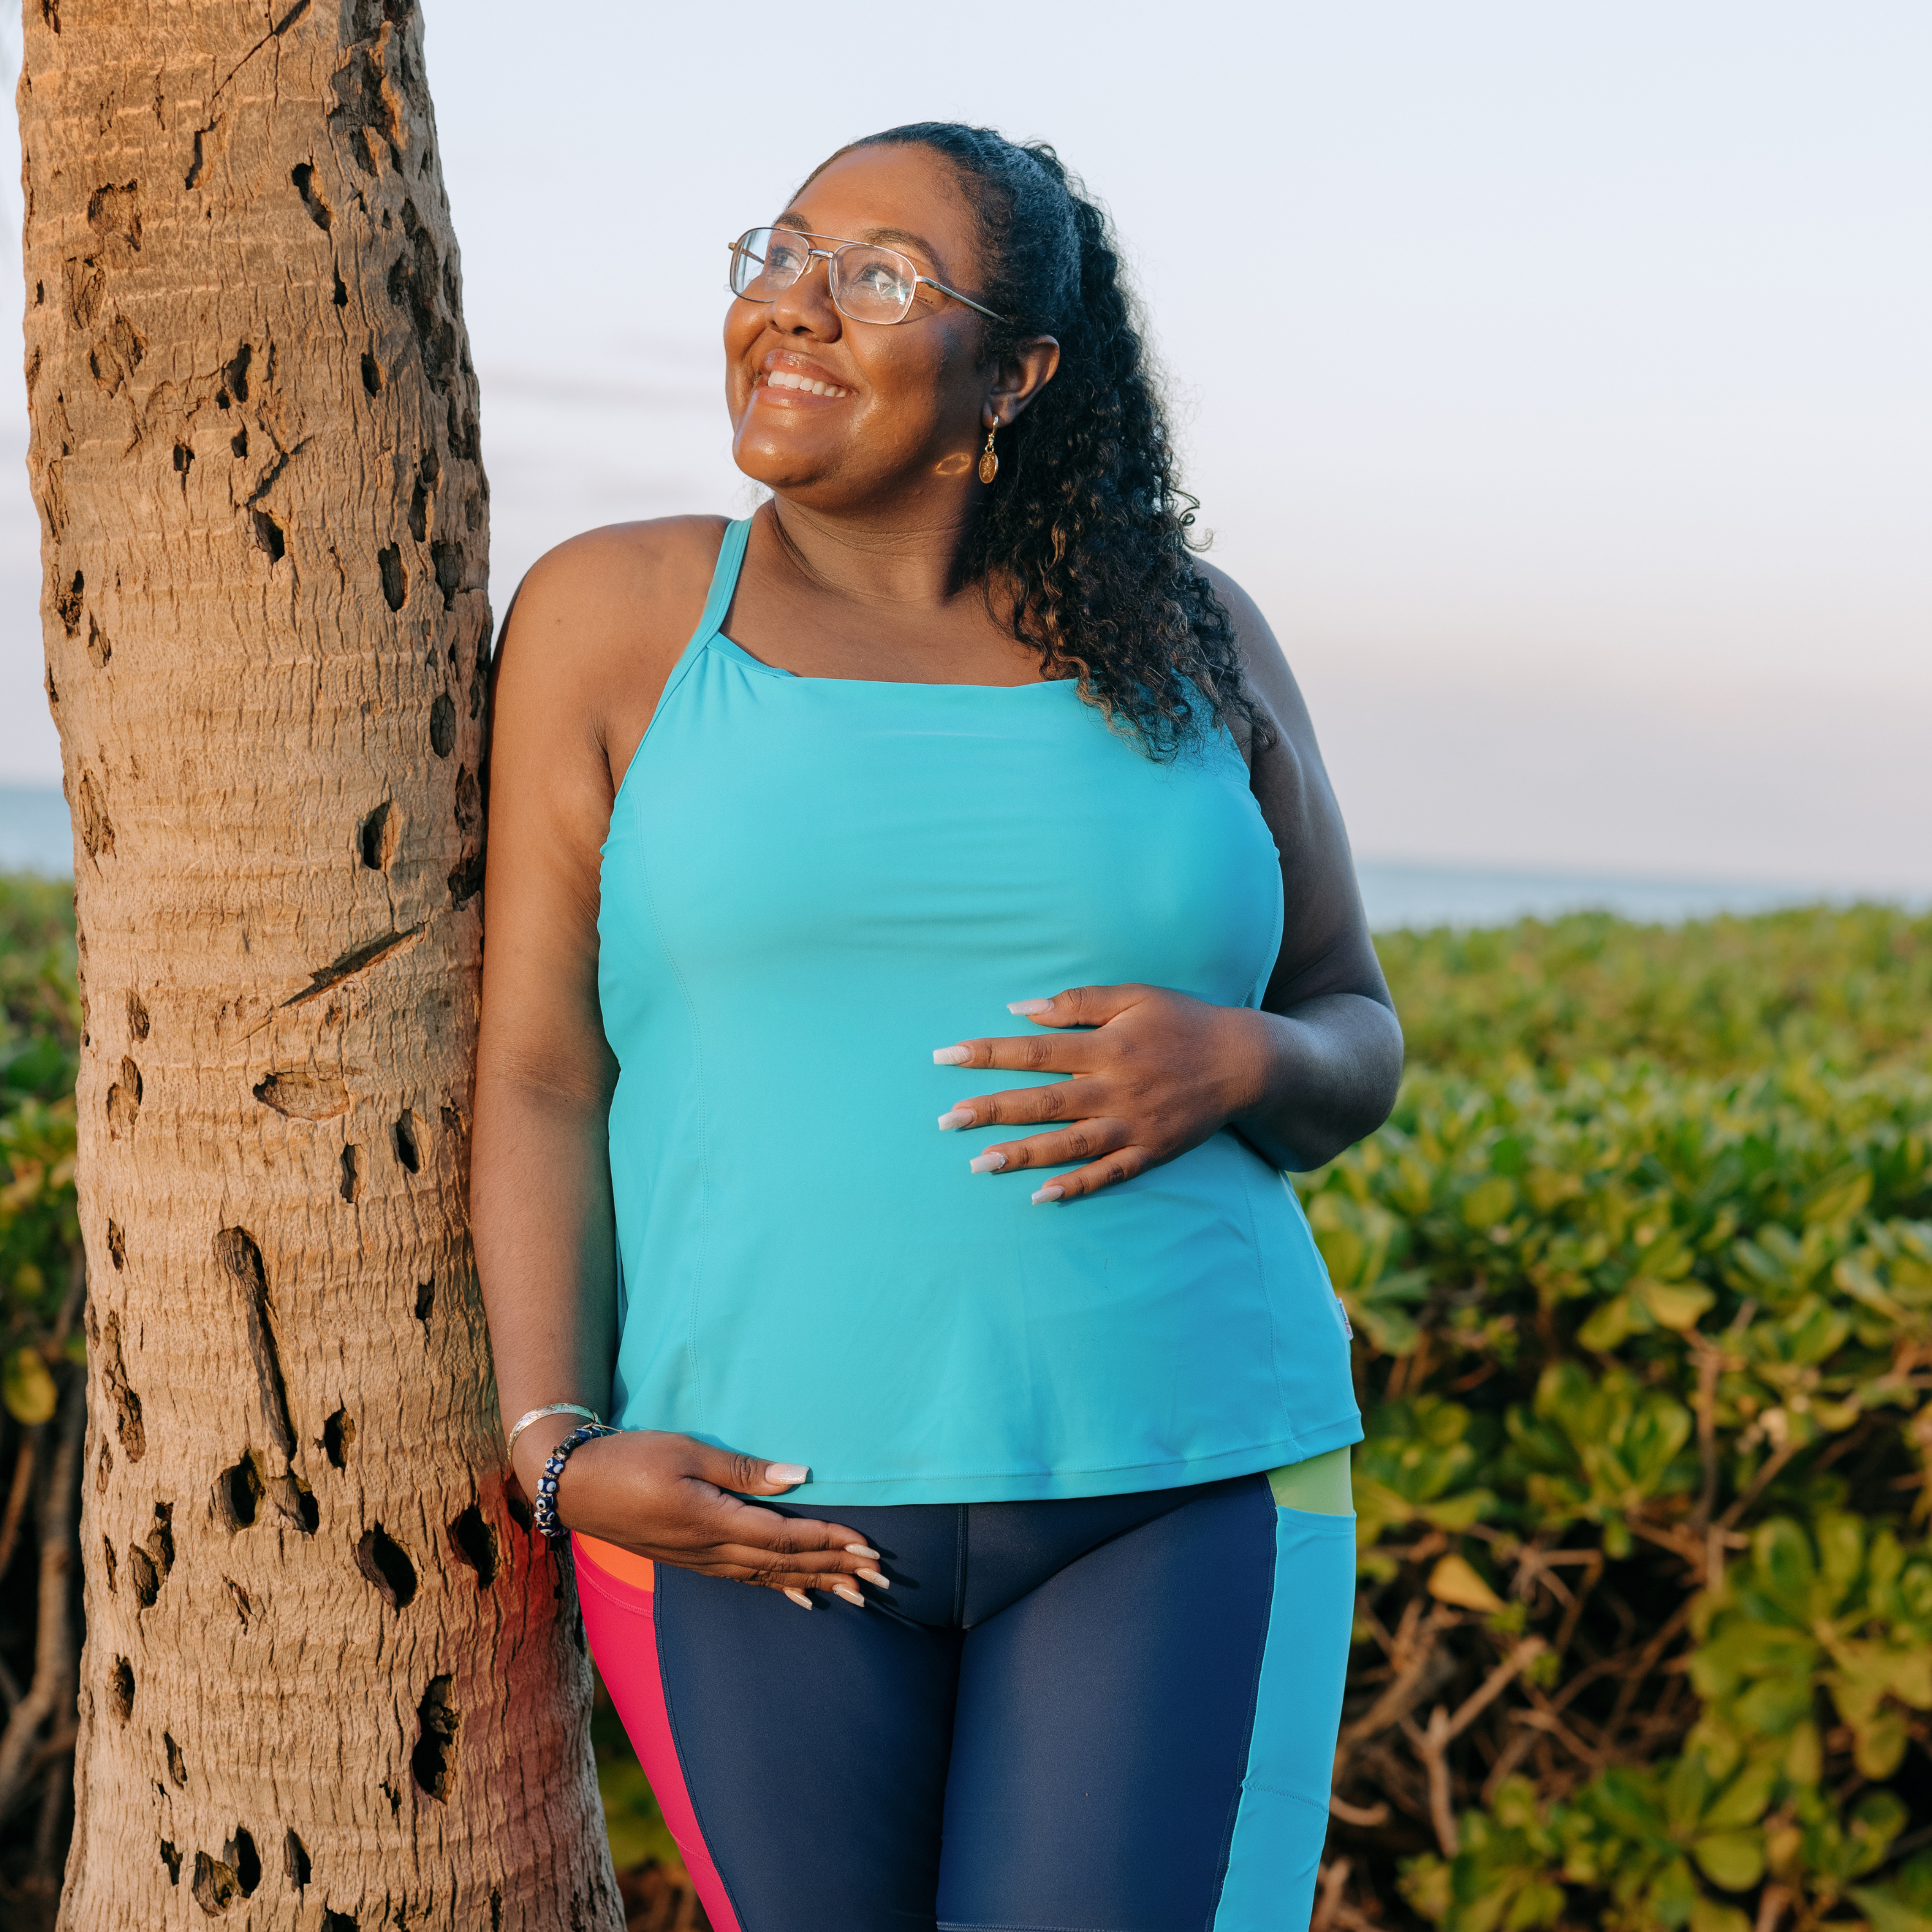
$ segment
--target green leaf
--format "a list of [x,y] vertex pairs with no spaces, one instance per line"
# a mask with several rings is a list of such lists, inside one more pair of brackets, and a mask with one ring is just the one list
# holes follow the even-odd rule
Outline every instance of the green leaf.
[[1848,1894],[1864,1914],[1871,1932],[1932,1932],[1932,1912],[1909,1903],[1889,1887],[1852,1886]]
[[1461,1204],[1463,1222],[1472,1228],[1484,1230],[1506,1220],[1516,1202],[1516,1189],[1513,1181],[1502,1175],[1494,1175],[1471,1189]]
[[29,1345],[16,1348],[8,1358],[0,1382],[0,1396],[10,1414],[24,1426],[35,1426],[50,1420],[58,1407],[58,1388],[40,1350]]
[[1694,1284],[1668,1285],[1651,1280],[1640,1280],[1632,1282],[1630,1292],[1640,1299],[1660,1327],[1679,1332],[1687,1331],[1694,1328],[1700,1318],[1713,1306],[1717,1298],[1710,1289]]
[[1700,1822],[1706,1832],[1721,1832],[1756,1824],[1768,1807],[1780,1776],[1780,1766],[1775,1759],[1767,1759],[1748,1766],[1706,1810]]
[[1500,1611],[1504,1606],[1502,1600],[1465,1557],[1451,1552],[1440,1558],[1432,1570],[1426,1585],[1430,1594],[1439,1600],[1460,1607],[1488,1613]]
[[1697,1863],[1707,1877],[1726,1890],[1740,1892],[1756,1885],[1762,1875],[1765,1863],[1762,1833],[1753,1830],[1715,1833],[1698,1839],[1693,1849]]
[[1690,1932],[1751,1932],[1752,1922],[1741,1909],[1700,1897],[1692,1909],[1689,1922]]

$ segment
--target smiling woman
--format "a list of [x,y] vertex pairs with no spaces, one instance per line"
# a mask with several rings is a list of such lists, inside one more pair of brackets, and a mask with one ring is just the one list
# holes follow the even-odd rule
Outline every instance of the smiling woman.
[[920,124],[844,148],[731,248],[724,350],[736,461],[772,499],[745,523],[695,517],[591,532],[545,557],[520,590],[500,656],[472,1204],[506,1415],[540,1526],[574,1544],[591,1642],[718,1927],[1252,1928],[1306,1921],[1321,1844],[1353,1596],[1347,1446],[1360,1438],[1344,1322],[1283,1171],[1320,1163],[1381,1122],[1394,1092],[1400,1039],[1356,898],[1344,832],[1295,685],[1258,610],[1188,546],[1189,516],[1107,224],[1051,152],[961,126]]

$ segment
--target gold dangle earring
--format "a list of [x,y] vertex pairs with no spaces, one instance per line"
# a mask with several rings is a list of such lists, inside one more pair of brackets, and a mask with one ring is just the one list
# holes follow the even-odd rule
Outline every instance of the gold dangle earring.
[[991,485],[996,478],[999,467],[999,460],[994,448],[994,437],[998,425],[997,422],[987,430],[986,445],[978,463],[978,476],[983,484]]

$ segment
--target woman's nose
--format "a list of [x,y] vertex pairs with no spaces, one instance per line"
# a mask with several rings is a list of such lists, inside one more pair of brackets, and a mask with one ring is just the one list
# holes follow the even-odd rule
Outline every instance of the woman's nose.
[[821,340],[836,340],[841,332],[842,318],[830,297],[829,260],[814,256],[802,275],[776,297],[772,305],[772,326],[784,333],[806,333]]

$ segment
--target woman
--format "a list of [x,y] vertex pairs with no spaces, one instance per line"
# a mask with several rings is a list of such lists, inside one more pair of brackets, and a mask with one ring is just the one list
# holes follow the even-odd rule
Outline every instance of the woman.
[[1236,585],[1195,560],[1161,412],[1106,224],[1048,149],[938,123],[892,130],[834,155],[777,221],[734,244],[724,347],[736,460],[772,497],[746,524],[689,518],[593,531],[544,558],[520,589],[500,658],[473,1187],[476,1236],[514,1468],[546,1528],[572,1532],[590,1641],[716,1926],[756,1932],[951,1928],[1246,1928],[1306,1924],[1322,1834],[1354,1594],[1346,1446],[1360,1438],[1342,1318],[1282,1172],[1324,1162],[1383,1120],[1399,1075],[1400,1041],[1306,711],[1264,621]]

